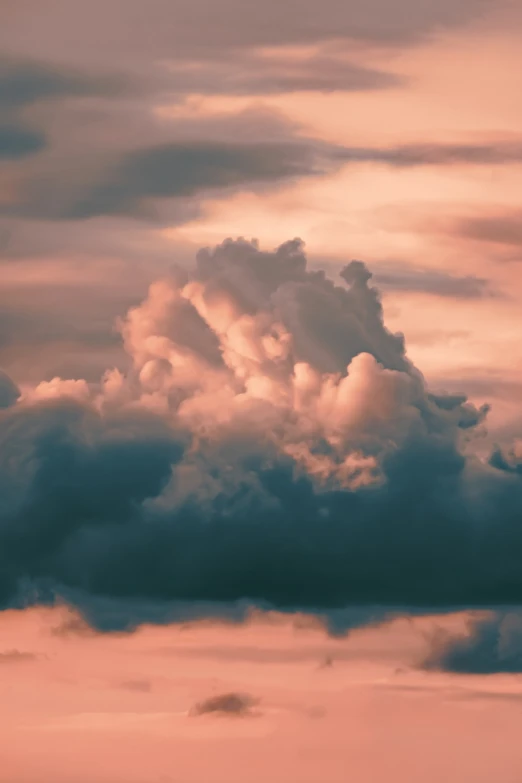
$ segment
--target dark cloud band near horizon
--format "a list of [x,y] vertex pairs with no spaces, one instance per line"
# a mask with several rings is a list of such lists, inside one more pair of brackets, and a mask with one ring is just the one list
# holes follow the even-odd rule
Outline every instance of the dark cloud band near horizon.
[[466,445],[482,431],[488,407],[477,409],[461,395],[432,394],[406,354],[403,337],[386,330],[379,296],[363,263],[349,262],[336,284],[319,271],[309,271],[301,242],[290,241],[271,253],[241,239],[199,253],[194,269],[174,269],[169,277],[153,284],[145,301],[130,310],[119,326],[131,368],[126,374],[110,369],[98,383],[58,378],[20,389],[5,375],[0,378],[0,598],[2,607],[63,598],[77,605],[91,623],[107,630],[169,619],[177,606],[194,615],[219,615],[223,607],[256,606],[317,612],[330,616],[351,606],[458,607],[522,602],[521,556],[522,461],[520,444],[486,464]]

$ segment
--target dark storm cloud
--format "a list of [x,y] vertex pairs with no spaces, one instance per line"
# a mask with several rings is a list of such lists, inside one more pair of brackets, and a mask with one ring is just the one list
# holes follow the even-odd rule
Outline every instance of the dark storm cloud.
[[382,271],[375,271],[375,282],[384,290],[419,293],[424,293],[436,296],[458,299],[481,299],[498,295],[488,280],[471,275],[463,276],[454,275],[436,270],[422,269],[411,267],[398,267],[392,265],[388,268],[382,267]]
[[251,606],[310,611],[326,616],[333,634],[354,623],[351,608],[364,605],[358,623],[396,611],[398,607],[446,607],[521,602],[522,478],[509,461],[484,463],[465,452],[465,443],[488,411],[468,404],[464,396],[429,393],[419,372],[406,357],[403,338],[386,330],[378,294],[363,263],[350,262],[337,285],[320,272],[308,271],[300,242],[292,241],[270,254],[245,241],[229,242],[199,254],[195,270],[174,270],[171,279],[155,284],[143,304],[132,310],[121,328],[133,367],[127,378],[114,373],[90,388],[82,381],[41,384],[16,403],[13,394],[0,414],[0,590],[2,606],[66,600],[99,630],[130,630],[142,622],[165,622],[209,616],[242,620]]
[[430,650],[423,664],[424,668],[440,670],[463,674],[479,674],[518,673],[522,672],[522,615],[516,612],[499,612],[484,618],[471,620],[468,624],[467,633],[458,635],[439,630],[433,636],[430,641]]

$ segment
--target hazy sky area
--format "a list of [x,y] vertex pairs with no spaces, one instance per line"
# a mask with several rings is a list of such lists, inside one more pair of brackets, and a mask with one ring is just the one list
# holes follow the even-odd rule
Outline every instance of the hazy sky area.
[[522,692],[522,3],[505,0],[0,0],[0,783],[377,783],[521,783],[519,708]]

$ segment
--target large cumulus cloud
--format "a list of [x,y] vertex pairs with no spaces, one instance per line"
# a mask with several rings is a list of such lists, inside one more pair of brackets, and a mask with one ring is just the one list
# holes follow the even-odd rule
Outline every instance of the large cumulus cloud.
[[0,416],[0,579],[3,605],[61,595],[78,602],[94,622],[102,607],[124,602],[133,622],[166,617],[157,607],[178,605],[206,613],[225,603],[332,612],[351,605],[434,607],[521,601],[522,482],[512,456],[481,463],[470,445],[488,411],[471,406],[463,396],[431,394],[406,354],[403,338],[385,329],[380,299],[362,262],[349,262],[336,284],[320,272],[308,271],[301,242],[292,240],[272,252],[262,252],[256,244],[241,240],[200,252],[194,270],[174,269],[169,277],[152,285],[146,299],[123,318],[119,326],[130,363],[128,373],[110,369],[97,384],[58,378],[12,394]]

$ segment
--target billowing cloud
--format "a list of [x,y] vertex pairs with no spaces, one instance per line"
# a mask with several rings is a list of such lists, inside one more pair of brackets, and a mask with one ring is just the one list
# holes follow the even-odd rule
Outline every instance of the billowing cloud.
[[58,378],[22,388],[22,395],[0,414],[0,570],[3,605],[51,599],[58,595],[79,606],[89,622],[108,628],[222,612],[227,605],[239,620],[251,604],[320,612],[343,624],[334,612],[356,605],[390,607],[481,605],[522,600],[520,576],[522,488],[520,472],[498,462],[481,462],[469,447],[488,410],[470,405],[462,395],[431,394],[406,354],[403,338],[386,330],[378,292],[371,286],[371,274],[360,261],[347,264],[337,285],[319,271],[309,271],[300,241],[290,241],[273,252],[262,252],[256,244],[239,239],[199,253],[195,269],[178,269],[152,285],[147,298],[121,321],[120,328],[130,364],[129,371],[109,370],[99,382]]
[[500,612],[469,621],[467,633],[456,635],[443,630],[436,632],[432,638],[430,651],[423,664],[425,668],[441,670],[463,674],[522,673],[522,618],[519,612]]

